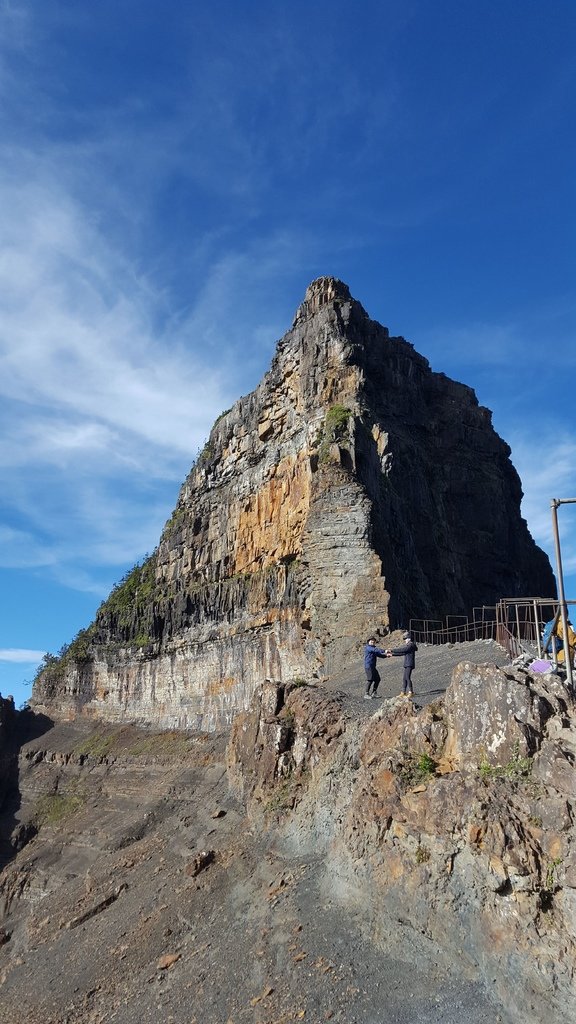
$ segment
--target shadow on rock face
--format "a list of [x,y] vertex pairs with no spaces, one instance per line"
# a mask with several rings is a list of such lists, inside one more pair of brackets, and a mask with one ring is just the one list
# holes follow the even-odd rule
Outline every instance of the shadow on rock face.
[[36,833],[36,828],[29,824],[25,825],[17,819],[21,801],[19,782],[19,755],[21,747],[28,741],[42,736],[52,728],[54,723],[47,715],[34,713],[29,707],[19,711],[15,710],[13,701],[0,698],[0,870],[24,847]]
[[53,720],[44,714],[34,712],[31,708],[27,707],[21,711],[16,712],[15,733],[19,747],[30,740],[36,739],[43,735],[53,728],[54,724]]

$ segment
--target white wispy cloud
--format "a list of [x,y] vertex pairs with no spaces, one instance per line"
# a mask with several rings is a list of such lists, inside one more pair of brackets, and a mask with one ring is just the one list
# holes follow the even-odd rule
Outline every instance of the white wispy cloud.
[[0,649],[0,661],[15,663],[30,664],[30,665],[38,663],[43,659],[45,652],[41,651],[25,649]]
[[56,552],[47,545],[30,530],[4,525],[0,525],[0,566],[6,568],[54,567],[57,560]]
[[[80,552],[89,559],[108,547],[108,556],[125,561],[141,540],[143,518],[158,523],[159,515],[141,514],[138,503],[159,504],[161,484],[181,479],[207,432],[207,428],[229,398],[222,371],[197,353],[203,339],[196,337],[187,349],[179,340],[155,335],[151,327],[147,291],[71,199],[56,190],[29,184],[0,180],[0,203],[6,212],[0,242],[0,381],[1,408],[0,481],[9,517],[0,535],[0,562],[12,566],[57,566]],[[111,530],[119,531],[125,542],[119,544]]]
[[7,567],[46,567],[60,582],[100,594],[102,585],[91,576],[90,565],[127,563],[154,547],[182,481],[217,415],[258,381],[280,329],[271,312],[282,263],[297,264],[303,247],[296,237],[281,234],[227,254],[204,268],[202,282],[188,308],[161,321],[162,299],[124,254],[114,251],[91,213],[55,182],[53,175],[32,182],[23,175],[0,175],[0,203],[6,214],[0,235],[0,479],[6,512],[0,535],[0,565]]
[[[512,460],[521,477],[524,494],[522,510],[535,539],[547,552],[555,569],[551,502],[551,498],[576,498],[576,437],[558,426],[543,433],[540,428],[539,436],[535,438],[524,431],[515,430],[509,439],[512,449]],[[567,505],[560,508],[558,514],[559,530],[561,542],[563,567],[566,573],[576,573],[576,505]]]
[[[129,431],[156,443],[189,450],[191,434],[201,431],[207,416],[220,402],[222,375],[217,366],[206,365],[193,349],[202,340],[196,337],[187,352],[172,339],[152,334],[150,303],[144,283],[134,279],[132,267],[123,262],[67,196],[26,185],[0,182],[0,198],[6,213],[0,249],[0,288],[4,297],[0,311],[0,393],[27,406],[58,408],[122,431]],[[62,433],[53,442],[65,439]]]

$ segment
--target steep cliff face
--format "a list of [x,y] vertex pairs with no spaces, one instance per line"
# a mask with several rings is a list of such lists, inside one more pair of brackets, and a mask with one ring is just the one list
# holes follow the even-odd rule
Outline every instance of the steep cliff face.
[[96,621],[71,648],[65,659],[44,673],[34,688],[35,701],[61,713],[85,712],[173,726],[209,728],[227,724],[248,703],[256,684],[266,677],[284,679],[321,675],[350,657],[367,632],[417,616],[439,617],[517,594],[554,594],[553,578],[546,556],[536,547],[520,514],[521,484],[509,460],[509,448],[492,430],[489,411],[479,406],[472,390],[430,370],[428,363],[403,338],[390,338],[387,330],[371,319],[342,282],[322,277],[310,286],[290,330],[279,343],[270,369],[256,389],[216,421],[207,444],[182,487],[176,508],[151,559],[131,574],[100,609]]
[[[0,810],[11,784],[11,780],[14,773],[15,760],[17,755],[17,746],[14,736],[15,729],[14,725],[16,714],[13,699],[5,699],[0,696]],[[2,858],[2,843],[0,839],[0,865]]]
[[294,855],[304,857],[311,850],[323,860],[329,888],[353,910],[358,907],[368,936],[383,948],[397,947],[404,929],[408,959],[415,958],[430,945],[445,952],[454,963],[474,965],[515,1021],[573,1021],[576,1004],[576,848],[575,844],[576,758],[576,720],[565,687],[553,674],[540,677],[515,668],[461,663],[455,669],[445,698],[418,711],[402,698],[385,701],[368,720],[351,714],[342,694],[333,695],[320,687],[296,687],[268,682],[256,693],[252,710],[238,716],[232,728],[228,750],[228,777],[233,790],[246,804],[259,829],[274,821]]

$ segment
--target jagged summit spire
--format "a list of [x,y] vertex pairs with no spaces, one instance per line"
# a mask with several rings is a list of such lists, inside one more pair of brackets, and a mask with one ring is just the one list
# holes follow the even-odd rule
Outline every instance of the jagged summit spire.
[[367,315],[360,304],[353,298],[347,285],[337,278],[330,276],[321,276],[310,283],[306,290],[304,300],[297,310],[294,320],[295,324],[320,312],[324,307],[337,306],[347,303],[352,303],[361,310],[363,314]]
[[306,290],[304,301],[308,303],[314,308],[318,308],[323,305],[338,299],[345,301],[351,300],[351,296],[349,288],[345,283],[338,279],[331,276],[321,276],[313,281]]

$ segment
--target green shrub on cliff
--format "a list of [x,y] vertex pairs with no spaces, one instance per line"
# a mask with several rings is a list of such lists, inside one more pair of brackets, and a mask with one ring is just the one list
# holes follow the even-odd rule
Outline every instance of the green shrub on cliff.
[[151,602],[156,587],[156,555],[153,554],[127,572],[113,589],[110,595],[97,611],[97,621],[107,617],[114,617],[120,626],[129,626]]
[[62,655],[67,656],[69,660],[74,660],[81,663],[90,661],[92,657],[91,644],[95,630],[91,626],[86,629],[80,630],[70,644],[59,653]]
[[348,424],[351,414],[351,410],[341,405],[337,404],[329,408],[326,414],[323,428],[319,440],[320,442],[318,456],[320,465],[328,460],[330,446],[333,444],[342,444],[347,438]]
[[[107,619],[115,619],[118,626],[126,627],[143,618],[143,614],[152,602],[156,585],[155,577],[156,563],[156,556],[153,554],[127,572],[113,589],[108,599],[101,604],[96,616],[96,621],[87,628],[80,630],[69,644],[64,644],[57,655],[46,653],[34,677],[34,684],[42,677],[45,690],[62,680],[68,667],[75,665],[80,667],[93,659],[92,645],[97,637],[101,623]],[[150,641],[150,637],[140,627],[134,642],[139,647],[145,647]]]
[[351,414],[350,409],[337,404],[333,406],[327,411],[325,419],[325,436],[335,441],[341,440],[344,436],[346,432],[349,418]]
[[503,765],[492,765],[484,754],[478,766],[480,776],[484,782],[494,779],[503,779],[518,780],[528,778],[532,770],[532,759],[529,757],[520,757],[518,748],[517,744],[513,753],[513,755],[507,763]]
[[404,759],[398,773],[398,777],[403,790],[407,790],[419,784],[427,784],[436,776],[437,764],[427,753],[422,753],[418,755],[405,751],[403,753]]
[[170,517],[165,524],[162,534],[163,539],[168,534],[173,532],[183,526],[186,520],[187,511],[185,507],[181,505],[177,505],[173,511]]
[[73,663],[86,664],[92,660],[91,644],[95,633],[95,627],[92,625],[86,629],[81,629],[69,644],[64,644],[56,655],[46,652],[36,672],[33,682],[36,683],[42,675],[47,685],[57,683],[64,675],[66,668]]
[[133,605],[135,601],[146,600],[151,594],[154,586],[156,565],[154,556],[151,556],[141,563],[137,563],[126,573],[112,590],[110,595],[100,608],[121,611]]

